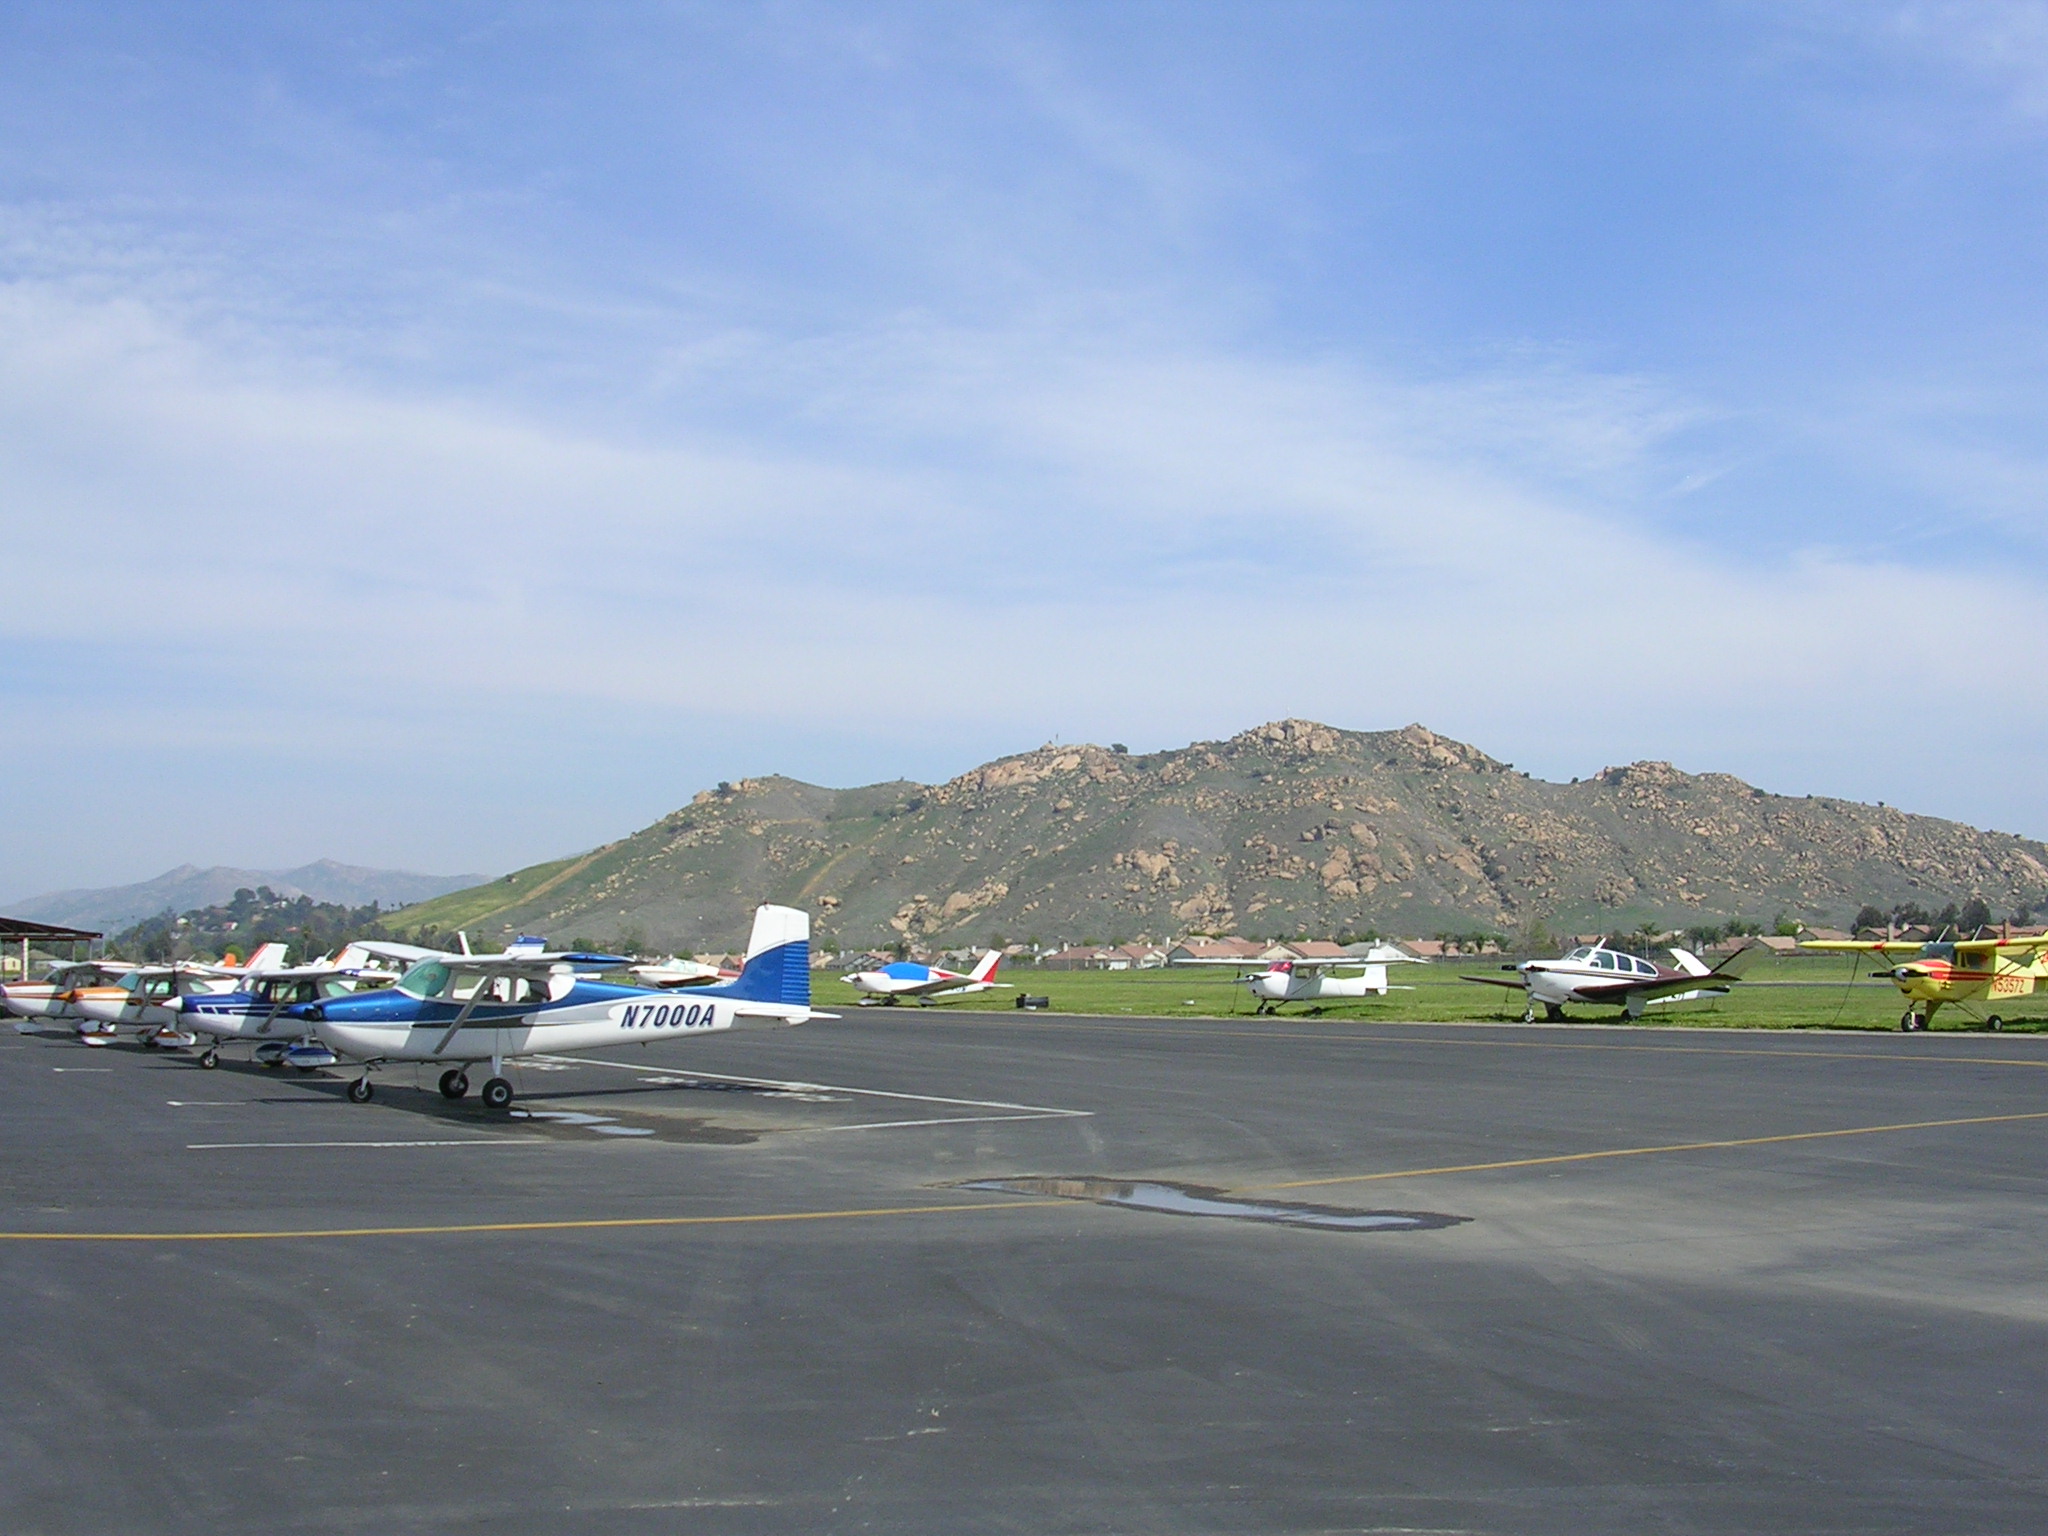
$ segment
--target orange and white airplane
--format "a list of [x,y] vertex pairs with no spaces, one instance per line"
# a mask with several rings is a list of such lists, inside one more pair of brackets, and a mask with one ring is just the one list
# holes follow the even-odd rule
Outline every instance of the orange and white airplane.
[[1995,1032],[2006,1022],[1998,1008],[2035,992],[2039,982],[2048,975],[2048,935],[2017,939],[1998,937],[1923,942],[1911,940],[1802,940],[1801,949],[1907,957],[1893,967],[1872,973],[1892,980],[1908,1003],[1899,1025],[1903,1031],[1926,1030],[1938,1009],[1953,1004]]
[[102,1046],[117,1038],[121,1027],[135,1028],[143,1044],[188,1045],[197,1041],[190,1031],[181,1027],[176,1010],[165,1005],[172,999],[190,995],[233,991],[242,978],[284,969],[288,945],[274,942],[259,946],[246,965],[237,965],[231,955],[222,963],[182,962],[132,967],[111,984],[76,987],[69,995],[81,1038],[87,1045]]
[[10,982],[0,986],[0,1009],[19,1018],[75,1021],[81,1017],[72,1000],[74,990],[95,985],[107,978],[121,976],[135,968],[132,962],[118,959],[100,959],[65,963],[53,967],[42,980]]

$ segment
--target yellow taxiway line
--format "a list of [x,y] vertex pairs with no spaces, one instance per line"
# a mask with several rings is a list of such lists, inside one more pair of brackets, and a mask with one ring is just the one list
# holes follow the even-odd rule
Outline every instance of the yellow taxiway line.
[[[563,1220],[287,1230],[159,1232],[0,1232],[0,1242],[197,1242],[537,1233],[786,1223],[1053,1208],[1077,1203],[1062,1198],[726,1215],[567,1219]],[[1467,1164],[1380,1171],[1249,1186],[1244,1192],[1252,1193],[1507,1170],[1643,1156],[1741,1148],[1932,1129],[2048,1120],[2048,1111],[1954,1118],[1601,1150]]]
[[1257,1191],[1295,1189],[1352,1183],[1503,1170],[1641,1156],[1748,1147],[1959,1126],[1973,1126],[2048,1119],[2048,1111],[2043,1111],[1889,1124],[1728,1139],[1601,1150],[1470,1164],[1333,1176],[1256,1186]]

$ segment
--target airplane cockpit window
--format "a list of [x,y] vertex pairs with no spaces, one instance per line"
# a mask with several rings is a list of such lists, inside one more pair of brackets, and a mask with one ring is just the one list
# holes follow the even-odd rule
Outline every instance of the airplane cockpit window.
[[1920,952],[1920,957],[1924,959],[1938,959],[1953,963],[1956,958],[1956,949],[1954,943],[1927,943]]
[[1615,962],[1615,957],[1606,951],[1599,951],[1594,954],[1593,963],[1596,968],[1604,970],[1613,970]]
[[1566,958],[1570,961],[1586,961],[1594,952],[1588,947],[1574,948]]
[[410,995],[421,998],[431,998],[439,996],[445,991],[451,978],[450,968],[435,960],[424,960],[411,967],[397,983],[398,989]]

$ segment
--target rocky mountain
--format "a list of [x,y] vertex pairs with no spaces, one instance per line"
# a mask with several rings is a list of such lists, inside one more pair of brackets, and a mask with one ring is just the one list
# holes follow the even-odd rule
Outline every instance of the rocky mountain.
[[[1978,895],[1999,911],[2048,905],[2048,848],[2035,841],[1838,799],[1773,796],[1726,774],[1686,774],[1663,762],[1632,763],[1568,785],[1542,781],[1419,725],[1375,734],[1286,719],[1219,741],[1136,757],[1090,745],[1044,747],[985,765],[938,786],[899,782],[838,791],[773,776],[720,786],[631,837],[573,860],[444,899],[479,936],[527,932],[637,948],[724,949],[741,940],[752,905],[767,898],[808,907],[822,946],[853,949],[901,938],[941,946],[1024,938],[1110,941],[1208,931],[1272,935],[1512,930],[1534,919],[1568,931],[1790,917],[1839,926],[1863,903],[1935,905]],[[430,902],[398,922],[438,920]]]
[[11,916],[111,932],[168,910],[180,913],[229,901],[237,889],[267,886],[285,897],[311,896],[315,901],[361,906],[376,902],[390,907],[414,903],[480,883],[477,875],[438,876],[352,866],[325,859],[292,870],[268,871],[182,865],[150,880],[120,887],[58,891],[12,903],[5,909]]

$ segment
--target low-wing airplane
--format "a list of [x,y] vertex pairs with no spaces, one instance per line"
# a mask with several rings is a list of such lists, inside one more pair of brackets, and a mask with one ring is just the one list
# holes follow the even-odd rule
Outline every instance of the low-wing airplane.
[[[1387,964],[1418,961],[1390,945],[1381,945],[1363,956],[1340,959],[1295,959],[1276,961],[1266,970],[1238,978],[1259,1001],[1255,1013],[1274,1013],[1282,1003],[1386,996],[1395,988],[1388,983]],[[1359,975],[1333,975],[1335,970],[1360,970]]]
[[1659,966],[1650,961],[1595,944],[1576,947],[1560,958],[1503,965],[1502,970],[1516,973],[1515,977],[1463,976],[1466,981],[1525,990],[1528,999],[1523,1022],[1534,1022],[1537,1005],[1542,1005],[1550,1022],[1563,1020],[1565,1004],[1608,1004],[1621,1006],[1629,1019],[1639,1019],[1649,1004],[1703,994],[1724,995],[1768,949],[1761,945],[1746,945],[1710,969],[1687,950],[1672,948],[1677,968]]
[[1928,1029],[1937,1009],[1953,1003],[1995,1031],[2005,1023],[2001,1013],[1982,1009],[2034,993],[2041,978],[2048,977],[2048,935],[2018,939],[1996,937],[1922,943],[1910,940],[1802,940],[1801,949],[1910,957],[1886,971],[1872,973],[1892,980],[1908,1003],[1899,1028],[1908,1031]]
[[495,955],[432,955],[410,968],[392,988],[294,1005],[285,1014],[309,1026],[334,1053],[361,1063],[362,1073],[347,1089],[352,1102],[367,1102],[373,1094],[370,1072],[383,1065],[405,1062],[448,1063],[438,1082],[443,1096],[458,1100],[469,1092],[468,1068],[488,1061],[491,1073],[480,1094],[487,1109],[503,1109],[513,1100],[513,1085],[504,1075],[504,1062],[524,1056],[573,1052],[744,1028],[800,1024],[819,1016],[810,1006],[809,917],[798,909],[765,905],[756,910],[745,966],[734,982],[674,992],[596,981],[591,975],[627,966],[626,957],[545,950],[538,941],[524,940]]
[[1000,950],[986,951],[970,972],[962,974],[912,961],[898,961],[877,969],[850,974],[840,978],[864,994],[861,1004],[879,1003],[892,1005],[906,996],[927,1004],[941,998],[961,996],[1010,985],[993,981],[1001,960]]
[[178,1023],[154,1035],[157,1044],[197,1045],[199,1035],[210,1039],[197,1061],[203,1069],[217,1068],[221,1046],[231,1040],[255,1040],[254,1058],[259,1065],[274,1067],[290,1062],[307,1070],[334,1063],[333,1053],[324,1046],[312,1050],[311,1027],[287,1015],[292,1006],[350,995],[397,979],[399,972],[367,965],[374,946],[380,958],[419,961],[439,952],[380,941],[373,944],[350,944],[329,960],[256,974],[229,991],[187,993],[166,998],[162,1006],[176,1016]]
[[709,982],[729,981],[737,978],[739,972],[713,964],[671,956],[661,961],[632,965],[629,971],[641,985],[669,989],[693,987]]

